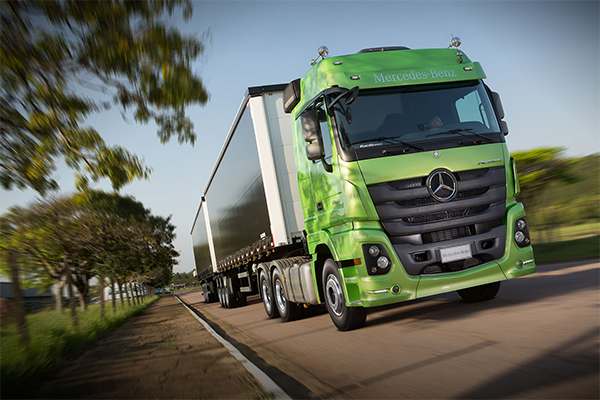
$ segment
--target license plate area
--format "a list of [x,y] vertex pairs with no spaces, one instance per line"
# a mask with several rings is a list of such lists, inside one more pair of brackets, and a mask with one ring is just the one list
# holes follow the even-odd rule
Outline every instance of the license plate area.
[[461,260],[472,258],[472,252],[470,244],[465,244],[463,245],[453,246],[439,249],[442,263],[448,263]]

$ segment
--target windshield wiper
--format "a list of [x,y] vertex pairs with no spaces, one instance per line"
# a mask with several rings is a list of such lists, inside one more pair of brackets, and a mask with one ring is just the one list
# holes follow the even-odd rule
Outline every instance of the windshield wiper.
[[353,142],[352,145],[353,145],[370,142],[386,141],[391,144],[399,144],[414,148],[415,149],[419,151],[423,151],[424,149],[418,146],[403,141],[399,139],[399,136],[393,137],[388,137],[382,136],[380,137],[363,140],[357,142]]
[[494,140],[488,137],[478,133],[474,132],[472,128],[465,129],[457,128],[459,129],[450,130],[433,134],[427,135],[427,137],[434,136],[445,135],[460,134],[463,136],[468,136],[463,133],[464,132],[465,132],[470,135],[474,135],[483,138],[487,140],[491,143],[494,143]]

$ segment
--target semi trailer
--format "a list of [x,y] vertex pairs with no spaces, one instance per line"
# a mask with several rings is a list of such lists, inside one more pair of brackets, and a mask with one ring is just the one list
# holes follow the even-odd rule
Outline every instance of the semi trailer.
[[461,43],[456,37],[448,48],[411,50],[405,47],[369,48],[350,55],[329,57],[326,47],[319,48],[319,59],[311,61],[312,68],[301,78],[286,84],[248,88],[203,192],[191,233],[197,273],[206,302],[218,301],[225,308],[244,306],[248,295],[259,294],[268,317],[288,321],[300,318],[306,308],[325,304],[334,325],[342,332],[364,326],[368,309],[452,291],[470,303],[495,298],[502,281],[534,273],[535,263],[524,207],[515,199],[520,192],[515,161],[510,156],[505,140],[508,130],[500,97],[485,84],[485,74],[479,62],[473,62],[458,47]]

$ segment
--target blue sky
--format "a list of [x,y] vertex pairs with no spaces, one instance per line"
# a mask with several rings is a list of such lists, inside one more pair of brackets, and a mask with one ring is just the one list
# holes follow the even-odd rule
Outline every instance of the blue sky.
[[[473,60],[481,63],[488,77],[486,83],[501,95],[510,131],[507,141],[510,151],[546,146],[565,146],[568,156],[580,156],[600,152],[600,56],[599,3],[594,1],[403,1],[194,1],[194,17],[185,24],[180,17],[172,19],[185,32],[211,33],[205,53],[195,66],[195,70],[203,79],[211,95],[208,105],[189,109],[198,137],[195,147],[173,143],[161,146],[154,126],[124,122],[118,109],[89,117],[88,124],[99,130],[107,142],[124,146],[144,159],[154,170],[150,180],[135,182],[123,189],[121,193],[133,195],[156,215],[173,215],[173,222],[177,227],[176,247],[182,254],[175,272],[191,271],[194,267],[190,231],[203,189],[247,87],[268,84],[286,83],[303,75],[310,68],[309,61],[317,56],[317,47],[327,45],[331,56],[350,54],[369,47],[403,45],[414,49],[447,47],[453,34],[463,39],[461,49]],[[0,192],[0,210],[4,213],[12,204],[24,205],[37,196],[32,190]],[[65,195],[74,190],[72,172],[62,165],[55,175]],[[111,190],[107,182],[101,182],[95,188]]]

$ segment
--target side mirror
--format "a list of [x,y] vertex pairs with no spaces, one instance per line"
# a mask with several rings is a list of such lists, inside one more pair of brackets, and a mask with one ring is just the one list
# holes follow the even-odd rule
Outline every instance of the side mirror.
[[315,109],[307,111],[301,115],[301,123],[304,141],[309,143],[307,144],[306,149],[307,158],[312,161],[321,160],[324,156],[324,148],[322,142],[318,111]]
[[500,96],[497,92],[492,92],[492,100],[494,104],[494,107],[498,117],[501,121],[505,116]]
[[301,116],[301,123],[304,141],[310,143],[317,140],[320,136],[320,128],[318,115],[316,109],[305,111]]
[[306,153],[308,160],[314,161],[321,160],[324,156],[324,149],[322,144],[320,140],[315,140],[306,146]]
[[501,130],[505,137],[509,132],[507,123],[504,121],[500,121],[500,126]]

